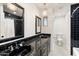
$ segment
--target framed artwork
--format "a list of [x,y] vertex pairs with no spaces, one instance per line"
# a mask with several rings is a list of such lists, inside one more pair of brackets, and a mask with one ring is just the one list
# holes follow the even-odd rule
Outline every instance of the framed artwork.
[[35,33],[37,34],[41,33],[41,18],[37,16],[35,18]]

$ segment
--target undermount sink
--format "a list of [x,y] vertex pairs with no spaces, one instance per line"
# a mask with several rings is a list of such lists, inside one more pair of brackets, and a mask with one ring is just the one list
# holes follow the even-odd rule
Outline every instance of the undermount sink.
[[47,35],[41,35],[41,38],[47,38]]

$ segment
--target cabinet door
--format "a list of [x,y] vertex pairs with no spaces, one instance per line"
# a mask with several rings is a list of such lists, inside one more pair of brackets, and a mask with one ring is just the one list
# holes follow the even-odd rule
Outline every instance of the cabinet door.
[[42,56],[47,56],[48,54],[48,52],[47,47],[43,47],[42,50]]
[[39,56],[41,55],[41,40],[37,40],[36,43],[36,55]]
[[50,51],[50,38],[48,36],[48,46],[47,44],[48,48],[48,55]]
[[41,55],[43,56],[47,56],[48,54],[48,48],[47,44],[48,46],[47,42],[43,44],[41,48]]
[[35,56],[36,54],[36,45],[35,47],[36,42],[35,41],[30,44],[33,48],[33,52],[32,53],[30,56]]

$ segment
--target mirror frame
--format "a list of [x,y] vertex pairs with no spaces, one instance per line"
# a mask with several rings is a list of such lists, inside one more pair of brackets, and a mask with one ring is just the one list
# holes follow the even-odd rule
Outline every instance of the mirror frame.
[[[17,36],[18,37],[14,36],[16,37],[5,38],[0,40],[0,43],[7,42],[7,41],[16,40],[16,39],[24,37],[24,24],[23,25],[23,35],[21,37]],[[23,23],[24,21],[24,8],[19,5],[20,4],[14,3],[10,3],[22,9],[23,11],[23,16],[22,14],[23,19]]]
[[[41,18],[37,16],[35,16],[35,34],[40,34],[41,33],[41,26],[42,22],[41,24]],[[39,27],[40,29],[38,29],[38,25]]]

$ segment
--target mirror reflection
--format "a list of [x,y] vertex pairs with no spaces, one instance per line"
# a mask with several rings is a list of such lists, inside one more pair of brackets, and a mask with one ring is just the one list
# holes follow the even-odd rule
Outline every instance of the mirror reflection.
[[13,4],[4,4],[3,7],[3,12],[4,16],[3,14],[4,18],[3,16],[2,22],[5,24],[1,26],[3,27],[0,28],[4,28],[2,30],[3,34],[2,32],[2,38],[11,38],[16,37],[16,38],[25,36],[24,35],[24,19],[23,15],[24,9],[20,6],[17,4],[11,3]]

